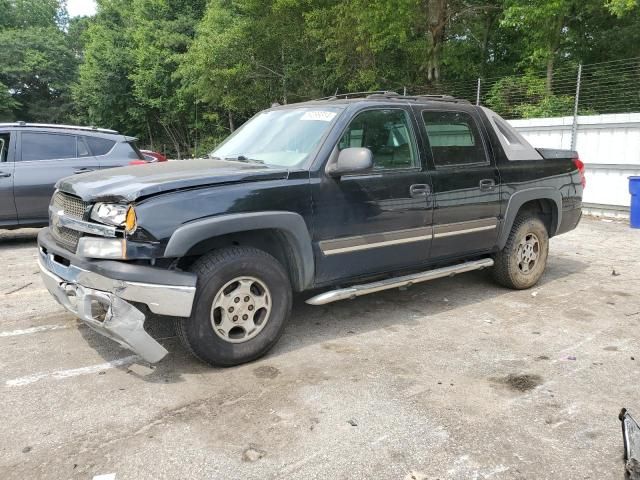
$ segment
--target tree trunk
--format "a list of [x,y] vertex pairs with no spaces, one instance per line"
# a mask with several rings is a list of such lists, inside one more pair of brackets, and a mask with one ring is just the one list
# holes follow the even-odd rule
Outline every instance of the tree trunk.
[[284,46],[281,46],[281,50],[282,72],[282,77],[283,99],[283,104],[286,105],[287,103],[287,77],[286,79],[287,72],[285,60]]
[[447,4],[446,0],[426,0],[427,18],[427,77],[428,81],[438,81],[440,78],[440,55],[444,38],[444,34],[447,17]]
[[153,138],[150,126],[148,119],[146,122],[148,131],[150,147],[151,150],[154,150],[154,145]]
[[565,15],[559,15],[554,26],[554,30],[552,33],[547,60],[546,77],[546,89],[548,94],[552,94],[552,86],[555,62],[555,58],[558,52],[560,45],[562,33],[564,27]]
[[163,123],[161,123],[167,134],[167,135],[173,144],[177,155],[177,159],[181,159],[181,151],[179,142],[173,131],[171,130],[167,124]]
[[232,133],[235,130],[233,118],[231,111],[229,111],[228,114],[229,128]]
[[487,62],[487,53],[489,49],[489,45],[494,24],[496,20],[497,16],[494,10],[493,11],[485,12],[486,16],[485,23],[485,28],[483,36],[482,44],[481,57],[481,73],[483,76],[486,72]]

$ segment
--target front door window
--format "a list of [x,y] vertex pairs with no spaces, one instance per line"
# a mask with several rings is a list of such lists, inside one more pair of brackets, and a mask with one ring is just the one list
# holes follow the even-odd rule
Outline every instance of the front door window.
[[409,117],[407,111],[396,109],[365,110],[354,118],[338,144],[339,149],[354,147],[364,147],[370,149],[373,155],[374,170],[381,170],[404,169],[418,166],[418,157]]

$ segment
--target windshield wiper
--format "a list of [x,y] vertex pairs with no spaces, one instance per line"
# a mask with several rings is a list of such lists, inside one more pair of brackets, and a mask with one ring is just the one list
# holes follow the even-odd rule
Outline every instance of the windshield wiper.
[[247,158],[247,157],[243,155],[239,155],[235,157],[225,157],[225,160],[236,161],[238,161],[246,163],[251,163],[264,165],[265,163],[264,161],[256,159]]

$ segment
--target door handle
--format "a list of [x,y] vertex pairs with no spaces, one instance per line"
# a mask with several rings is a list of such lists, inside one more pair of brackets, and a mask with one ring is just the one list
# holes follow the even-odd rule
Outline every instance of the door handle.
[[417,198],[426,197],[430,194],[431,190],[429,185],[423,184],[415,184],[410,186],[410,196],[414,198]]
[[480,190],[483,191],[490,191],[494,190],[496,185],[494,180],[492,179],[483,179],[479,181]]
[[12,173],[0,172],[0,178],[6,178],[11,177]]
[[74,174],[78,174],[90,172],[95,170],[91,168],[80,168],[74,170]]

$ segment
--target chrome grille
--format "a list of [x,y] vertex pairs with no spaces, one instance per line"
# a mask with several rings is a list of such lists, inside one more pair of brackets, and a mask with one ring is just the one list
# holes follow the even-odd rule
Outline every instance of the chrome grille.
[[[51,207],[54,212],[58,212],[63,211],[65,215],[74,218],[81,220],[86,219],[90,204],[76,197],[60,192],[56,192],[51,203]],[[57,244],[66,249],[72,252],[76,251],[77,245],[82,233],[78,231],[57,225],[57,215],[50,215],[51,232]]]

